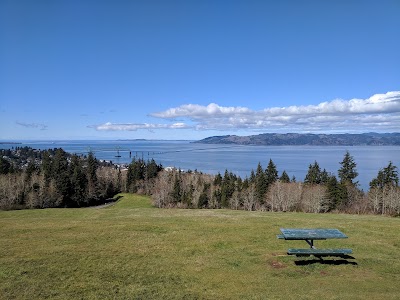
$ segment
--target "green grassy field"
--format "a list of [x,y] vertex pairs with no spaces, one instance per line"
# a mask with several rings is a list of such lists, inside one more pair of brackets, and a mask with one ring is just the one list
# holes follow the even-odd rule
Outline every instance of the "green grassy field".
[[[141,196],[124,194],[117,204],[106,208],[56,209],[9,211],[0,211],[0,299],[223,299],[400,299],[400,218],[328,214],[275,213],[220,210],[195,210],[159,209],[151,207],[149,198]],[[353,248],[355,260],[344,260],[339,258],[321,263],[312,258],[298,258],[285,255],[287,248],[307,246],[304,241],[287,241],[275,239],[280,227],[338,228],[348,235],[350,239],[319,241],[316,246]]]

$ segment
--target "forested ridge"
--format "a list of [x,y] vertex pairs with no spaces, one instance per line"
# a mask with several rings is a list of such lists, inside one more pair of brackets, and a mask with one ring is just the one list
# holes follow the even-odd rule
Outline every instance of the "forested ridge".
[[299,211],[317,213],[333,212],[386,214],[391,215],[400,215],[400,191],[397,167],[390,162],[378,172],[377,176],[370,183],[370,189],[367,193],[359,189],[357,181],[357,165],[349,152],[345,153],[342,161],[338,163],[338,176],[321,169],[317,161],[310,164],[304,181],[298,181],[295,177],[290,178],[284,169],[280,174],[274,162],[270,159],[265,169],[260,162],[250,176],[243,179],[227,170],[222,174],[212,175],[190,170],[185,172],[178,169],[165,169],[154,161],[134,158],[127,168],[122,169],[116,164],[98,161],[91,152],[86,156],[70,154],[61,149],[53,149],[40,151],[25,147],[17,149],[1,150],[0,165],[0,209],[63,207],[81,207],[102,204],[119,192],[127,192],[151,195],[155,206],[162,208],[203,208],[216,209],[221,208],[251,210],[280,211]]
[[208,137],[204,139],[195,142],[195,143],[218,144],[228,144],[251,145],[291,145],[336,146],[346,146],[367,145],[371,146],[396,145],[400,145],[400,133],[373,133],[351,134],[335,134],[287,133],[283,134],[277,133],[264,133],[259,135],[241,136],[234,135],[216,136]]

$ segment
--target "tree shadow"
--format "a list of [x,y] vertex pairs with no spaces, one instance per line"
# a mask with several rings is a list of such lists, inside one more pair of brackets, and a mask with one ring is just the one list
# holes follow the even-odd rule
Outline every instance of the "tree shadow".
[[298,266],[303,266],[315,264],[319,264],[336,265],[358,265],[358,263],[353,261],[349,261],[346,259],[355,259],[354,257],[346,255],[347,256],[342,256],[341,259],[326,259],[320,258],[308,260],[298,260],[293,263]]

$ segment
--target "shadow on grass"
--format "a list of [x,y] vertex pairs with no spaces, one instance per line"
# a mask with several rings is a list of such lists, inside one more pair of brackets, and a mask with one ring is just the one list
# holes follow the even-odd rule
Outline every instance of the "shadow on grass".
[[354,257],[350,256],[344,256],[340,258],[342,259],[324,259],[320,258],[308,260],[300,260],[293,262],[298,266],[303,266],[315,264],[319,264],[336,265],[358,265],[358,263],[353,261],[349,261],[346,259],[355,259]]

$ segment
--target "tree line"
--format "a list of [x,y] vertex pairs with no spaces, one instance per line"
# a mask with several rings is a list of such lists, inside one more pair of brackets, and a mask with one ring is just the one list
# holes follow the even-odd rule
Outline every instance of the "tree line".
[[13,150],[3,150],[0,160],[0,209],[36,208],[59,207],[77,207],[93,205],[102,203],[122,190],[122,177],[120,171],[114,168],[110,164],[100,163],[91,152],[86,156],[79,156],[75,154],[70,154],[61,149],[52,149],[41,151],[26,147]]
[[366,193],[358,188],[356,162],[347,150],[337,172],[338,176],[321,169],[317,161],[309,165],[307,173],[303,182],[297,182],[295,177],[290,178],[284,170],[279,177],[277,167],[271,159],[264,170],[260,162],[255,171],[253,170],[248,178],[243,179],[226,170],[224,174],[210,175],[177,171],[160,174],[152,194],[154,204],[159,207],[206,208],[220,208],[273,211],[297,211],[317,213],[332,212],[360,213],[364,214],[369,213],[395,215],[400,215],[400,189],[398,183],[397,167],[390,162],[388,166],[379,171],[377,177],[370,182],[370,190]]
[[[101,204],[120,192],[129,192],[150,195],[155,206],[162,208],[178,207],[183,208],[203,208],[216,209],[220,208],[273,211],[299,211],[317,213],[329,212],[366,213],[400,215],[400,192],[397,168],[392,162],[378,172],[377,176],[370,183],[370,189],[367,193],[359,189],[356,179],[358,175],[356,162],[347,150],[337,172],[338,176],[321,169],[317,161],[308,166],[308,171],[303,182],[297,181],[295,177],[290,178],[285,170],[279,175],[277,165],[270,159],[265,170],[260,162],[245,180],[227,170],[222,174],[213,175],[190,171],[184,172],[180,170],[167,171],[153,160],[133,159],[125,171],[111,163],[99,162],[92,153],[82,156],[67,153],[60,148],[36,152],[33,157],[39,160],[27,159],[23,167],[17,166],[2,156],[0,158],[0,209],[62,207],[78,207]],[[24,149],[23,152],[29,153],[31,149]],[[18,157],[22,156],[19,148]]]

